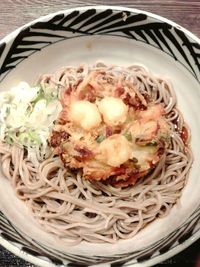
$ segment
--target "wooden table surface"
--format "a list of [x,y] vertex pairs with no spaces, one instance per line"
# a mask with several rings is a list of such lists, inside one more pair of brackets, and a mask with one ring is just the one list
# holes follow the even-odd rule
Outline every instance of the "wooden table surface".
[[[72,7],[84,5],[103,5],[101,4],[117,5],[136,8],[158,14],[172,20],[181,25],[200,37],[200,0],[195,1],[185,0],[112,0],[108,1],[100,0],[85,1],[73,0],[68,1],[66,0],[0,0],[0,39],[12,31],[26,23],[43,15]],[[190,247],[176,256],[156,266],[169,266],[167,265],[179,266],[200,267],[200,241],[198,241]],[[1,247],[0,248],[0,267],[11,267],[18,266],[22,267],[27,266],[34,266],[13,255]]]

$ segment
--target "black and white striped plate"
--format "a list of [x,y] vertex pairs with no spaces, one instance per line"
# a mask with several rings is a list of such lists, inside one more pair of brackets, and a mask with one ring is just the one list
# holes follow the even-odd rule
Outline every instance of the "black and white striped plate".
[[98,60],[121,65],[129,65],[133,63],[145,64],[152,72],[168,77],[172,82],[178,98],[178,105],[191,129],[192,137],[192,148],[194,155],[194,162],[187,185],[183,191],[179,207],[175,206],[167,217],[156,221],[148,226],[132,239],[113,245],[93,245],[85,243],[72,248],[67,248],[37,227],[27,212],[26,207],[16,197],[8,181],[1,174],[0,181],[0,244],[19,256],[31,262],[41,266],[88,266],[98,264],[102,266],[150,266],[176,254],[188,246],[200,237],[200,181],[199,177],[200,165],[199,147],[200,119],[198,115],[200,103],[200,40],[182,27],[162,17],[138,10],[119,7],[97,6],[71,9],[46,16],[32,22],[13,32],[0,42],[0,90],[8,89],[22,79],[33,84],[40,74],[53,71],[64,65],[87,63],[93,63]]

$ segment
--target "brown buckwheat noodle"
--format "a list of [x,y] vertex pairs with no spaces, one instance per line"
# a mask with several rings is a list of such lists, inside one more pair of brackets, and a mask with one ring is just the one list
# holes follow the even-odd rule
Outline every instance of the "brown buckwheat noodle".
[[[106,242],[113,243],[120,239],[127,239],[132,237],[146,225],[158,217],[166,216],[180,197],[184,186],[186,182],[192,162],[192,154],[190,148],[184,144],[180,136],[183,127],[187,128],[188,135],[190,135],[189,130],[185,124],[182,115],[176,107],[176,96],[169,82],[159,77],[153,76],[146,68],[136,65],[127,68],[106,66],[102,63],[98,63],[91,69],[97,69],[109,72],[113,78],[123,72],[132,84],[141,92],[147,92],[152,98],[154,103],[163,103],[166,111],[166,117],[171,126],[171,141],[170,146],[153,172],[146,178],[138,181],[136,185],[125,188],[117,188],[98,182],[91,182],[81,178],[81,173],[71,173],[63,167],[62,163],[58,157],[52,155],[40,163],[39,167],[34,166],[27,158],[26,151],[16,146],[11,146],[4,143],[0,143],[1,164],[4,175],[10,180],[18,197],[26,203],[30,209],[34,217],[44,230],[68,241],[70,245],[75,245],[83,240],[96,243]],[[42,76],[40,82],[49,84],[58,87],[67,86],[86,76],[91,68],[92,67],[84,66],[81,72],[74,67],[67,67],[60,70],[53,74]]]

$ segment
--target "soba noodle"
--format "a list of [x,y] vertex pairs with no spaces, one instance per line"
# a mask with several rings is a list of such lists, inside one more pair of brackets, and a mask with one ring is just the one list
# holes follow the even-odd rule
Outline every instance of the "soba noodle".
[[[140,92],[147,92],[151,97],[154,103],[164,103],[166,117],[171,126],[171,139],[170,146],[162,157],[159,163],[152,173],[146,179],[140,179],[136,185],[125,188],[118,188],[99,182],[93,182],[83,179],[80,172],[75,173],[71,172],[64,167],[59,157],[52,154],[46,159],[39,164],[39,167],[34,166],[27,158],[26,150],[19,147],[2,143],[0,144],[1,164],[4,175],[10,180],[18,198],[26,202],[34,217],[44,230],[68,241],[70,245],[75,245],[83,240],[96,243],[105,242],[113,243],[120,239],[126,239],[131,238],[146,225],[154,220],[158,217],[166,216],[182,194],[182,190],[185,185],[192,162],[192,154],[190,148],[184,144],[180,134],[184,127],[190,135],[190,132],[184,122],[182,115],[176,107],[176,96],[169,82],[159,77],[155,77],[147,70],[140,66],[134,65],[128,68],[112,67],[108,67],[101,63],[97,63],[92,69],[106,70],[113,76],[118,76],[122,71],[126,73],[127,77]],[[91,68],[84,66],[80,72],[77,72],[77,68],[71,67],[67,67],[60,70],[53,74],[42,76],[40,82],[58,87],[67,86],[85,76]]]

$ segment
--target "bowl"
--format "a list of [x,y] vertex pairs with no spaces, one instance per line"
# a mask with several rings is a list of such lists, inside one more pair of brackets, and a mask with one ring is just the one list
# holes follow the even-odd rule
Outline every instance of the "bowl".
[[136,63],[145,65],[154,73],[167,77],[171,80],[178,99],[178,106],[191,130],[191,146],[194,156],[194,160],[187,183],[183,191],[179,205],[174,206],[167,217],[155,220],[131,239],[120,241],[115,244],[92,244],[84,242],[76,246],[68,247],[58,239],[38,228],[24,203],[17,199],[9,182],[1,174],[0,181],[0,244],[18,256],[40,266],[88,266],[100,264],[104,266],[150,266],[169,258],[187,247],[200,237],[200,200],[199,196],[200,186],[199,174],[200,170],[199,161],[200,161],[199,148],[200,119],[198,115],[200,102],[200,40],[190,32],[173,22],[159,16],[139,10],[113,6],[87,6],[62,11],[43,17],[31,22],[11,33],[0,42],[0,90],[7,90],[23,79],[33,85],[41,74],[52,72],[65,65],[78,65],[82,63],[91,64],[99,60],[108,63],[127,66]]

